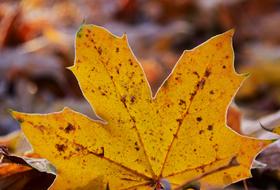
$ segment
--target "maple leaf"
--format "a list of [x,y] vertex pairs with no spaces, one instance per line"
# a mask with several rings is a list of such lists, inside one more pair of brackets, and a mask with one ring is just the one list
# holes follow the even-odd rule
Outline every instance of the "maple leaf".
[[78,80],[81,89],[85,97],[101,120],[93,120],[84,115],[67,108],[60,112],[47,114],[30,114],[15,112],[11,113],[21,124],[22,129],[32,145],[35,152],[52,162],[57,168],[57,177],[51,189],[109,189],[126,190],[133,189],[142,190],[166,188],[179,189],[194,182],[200,182],[202,188],[207,185],[215,185],[224,186],[251,176],[250,169],[253,160],[257,153],[272,141],[259,140],[242,136],[228,128],[225,123],[225,116],[227,108],[238,88],[246,76],[236,74],[233,65],[232,30],[212,38],[203,44],[191,50],[184,52],[170,75],[164,82],[154,97],[152,97],[151,90],[144,73],[140,65],[134,56],[128,44],[126,34],[119,38],[101,27],[90,25],[83,25],[77,33],[76,42],[76,58],[74,66],[70,68]]
[[48,188],[51,185],[55,178],[55,176],[52,172],[44,170],[46,168],[51,165],[47,163],[47,161],[43,159],[37,159],[33,157],[37,155],[29,154],[24,156],[24,158],[16,156],[10,155],[5,147],[0,147],[0,189],[3,190],[15,189],[18,190],[24,189],[33,190],[39,189],[43,190]]

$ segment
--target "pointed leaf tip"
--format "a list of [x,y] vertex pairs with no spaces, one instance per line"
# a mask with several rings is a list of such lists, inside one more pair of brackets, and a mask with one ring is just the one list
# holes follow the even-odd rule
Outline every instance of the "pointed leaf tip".
[[7,113],[13,115],[11,114],[15,111],[13,109],[9,108],[7,109],[6,110]]
[[122,34],[121,39],[125,40],[126,42],[128,40],[127,35],[127,33],[123,33],[123,36]]
[[234,28],[229,30],[225,33],[227,34],[231,37],[233,37],[235,33],[235,29]]
[[21,116],[20,118],[21,113],[13,110],[11,110],[10,113],[12,117],[20,123],[23,123],[24,122],[24,118],[23,120]]
[[71,109],[70,108],[66,106],[66,107],[63,108],[61,112],[69,112],[73,110]]
[[68,70],[73,71],[74,69],[74,65],[68,67],[64,67]]

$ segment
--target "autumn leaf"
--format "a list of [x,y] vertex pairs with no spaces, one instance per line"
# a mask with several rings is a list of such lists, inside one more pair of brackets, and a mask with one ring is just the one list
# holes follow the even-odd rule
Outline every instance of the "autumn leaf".
[[39,189],[42,190],[47,189],[51,185],[55,178],[55,175],[49,172],[43,171],[40,168],[46,167],[46,163],[44,159],[35,159],[36,155],[31,154],[25,155],[24,158],[17,156],[10,155],[5,148],[0,146],[0,190],[9,190],[13,189],[20,190],[35,190]]
[[50,161],[57,167],[57,177],[51,189],[111,189],[116,190],[135,189],[139,190],[167,188],[177,189],[187,186],[192,183],[199,183],[202,189],[208,185],[215,186],[224,186],[251,176],[250,171],[252,162],[259,151],[271,142],[242,136],[228,128],[225,123],[226,110],[241,83],[246,79],[245,75],[236,74],[233,64],[232,30],[212,38],[203,44],[193,49],[184,52],[170,75],[164,82],[154,97],[152,97],[151,90],[143,71],[128,45],[127,36],[117,37],[101,27],[90,25],[83,25],[77,33],[76,42],[76,58],[74,66],[70,68],[76,77],[85,97],[101,120],[93,120],[82,114],[65,107],[61,112],[46,114],[32,114],[13,112],[13,116],[21,123],[22,130],[32,144],[34,151]]

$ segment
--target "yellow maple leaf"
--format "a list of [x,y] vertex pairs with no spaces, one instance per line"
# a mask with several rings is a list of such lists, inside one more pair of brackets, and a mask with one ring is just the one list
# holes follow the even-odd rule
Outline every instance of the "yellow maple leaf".
[[246,76],[236,74],[233,66],[232,31],[216,36],[192,50],[184,52],[170,75],[164,82],[153,98],[151,94],[151,90],[141,67],[132,52],[128,44],[126,34],[119,38],[101,27],[90,25],[83,25],[77,34],[76,41],[76,56],[75,65],[70,68],[78,80],[83,94],[102,121],[93,120],[84,115],[67,108],[60,112],[47,114],[29,114],[16,112],[12,113],[15,118],[20,121],[22,129],[32,145],[35,152],[52,162],[57,167],[57,177],[51,189],[98,189],[127,190],[131,189],[144,190],[159,189],[161,185],[168,189],[178,189],[192,182],[200,182],[203,188],[207,185],[214,185],[224,186],[251,176],[250,169],[253,160],[257,153],[272,141],[258,140],[242,136],[229,129],[225,123],[225,116],[227,108],[235,93]]

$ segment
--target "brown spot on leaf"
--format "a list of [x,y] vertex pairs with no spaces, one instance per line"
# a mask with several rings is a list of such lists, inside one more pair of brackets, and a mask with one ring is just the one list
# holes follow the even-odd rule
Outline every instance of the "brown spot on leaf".
[[140,148],[137,142],[134,143],[135,147],[135,150],[138,151],[140,150]]
[[203,89],[206,81],[205,80],[203,77],[197,84],[197,88],[199,89]]
[[68,123],[67,127],[63,130],[67,133],[71,133],[70,132],[75,130],[75,128],[72,124]]
[[200,130],[199,133],[200,135],[204,133],[204,130]]
[[200,74],[199,76],[198,72],[194,71],[193,74],[197,76],[199,78],[200,78]]
[[78,147],[75,147],[75,150],[78,152],[82,150],[80,146],[76,146]]
[[213,129],[213,126],[212,125],[208,125],[207,129],[210,131],[214,130]]
[[177,121],[179,125],[181,125],[183,121],[182,119],[178,119],[175,121]]
[[210,75],[211,74],[210,69],[207,68],[204,74],[204,76],[208,78]]
[[215,152],[218,152],[218,147],[219,147],[217,143],[216,144],[212,146],[214,148]]
[[119,48],[117,46],[116,51],[117,54],[119,52]]
[[184,100],[180,99],[179,103],[180,107],[181,105],[185,105],[186,107],[186,102]]
[[104,147],[100,147],[100,149],[97,153],[98,156],[103,157],[104,157]]
[[34,128],[35,128],[39,130],[40,130],[41,133],[44,133],[45,129],[46,129],[45,126],[41,125],[35,125]]
[[56,144],[55,146],[58,151],[61,152],[65,152],[65,151],[67,148],[67,146],[63,144]]
[[100,56],[102,53],[102,48],[100,47],[99,46],[97,50],[99,54]]
[[199,123],[200,121],[201,123],[202,119],[201,117],[197,117],[196,119]]
[[121,103],[122,101],[125,105],[126,101],[126,95],[125,95],[123,96],[122,96],[120,100],[121,100]]
[[128,59],[129,62],[132,67],[133,63],[131,59]]
[[197,91],[193,91],[195,92],[190,93],[190,97],[189,99],[191,102],[197,93]]
[[135,96],[131,96],[130,101],[132,103],[134,103],[136,99]]

